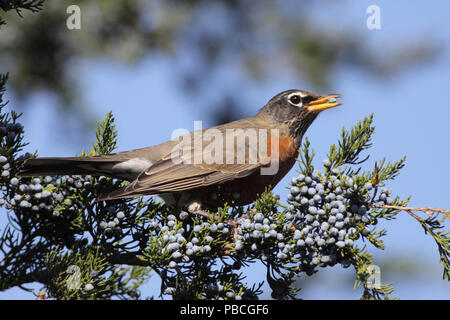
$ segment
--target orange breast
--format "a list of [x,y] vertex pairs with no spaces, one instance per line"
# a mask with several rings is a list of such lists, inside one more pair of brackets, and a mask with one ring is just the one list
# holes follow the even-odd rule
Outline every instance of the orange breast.
[[[270,158],[272,154],[272,147],[276,148],[277,143],[278,144],[279,162],[283,162],[295,156],[295,158],[298,151],[298,147],[293,138],[287,137],[272,136],[268,138],[267,145],[267,153]],[[276,159],[271,159],[272,161],[276,161]]]
[[[279,165],[278,170],[272,175],[263,175],[258,171],[246,177],[232,180],[221,185],[222,191],[226,201],[230,204],[239,205],[246,205],[252,203],[258,196],[264,192],[267,187],[274,188],[278,183],[289,171],[295,163],[298,155],[298,145],[294,142],[296,140],[286,137],[271,136],[273,137],[268,138],[267,147],[267,152],[269,159],[272,153],[272,146],[276,147],[276,144],[278,144],[279,159],[270,159],[270,161],[277,161]],[[203,194],[208,195],[218,187],[216,186],[213,186],[203,189],[208,191],[204,193],[200,191],[195,193],[199,195]],[[201,199],[205,204],[214,205],[207,196]],[[238,199],[233,199],[231,196],[234,192],[238,192],[240,196]]]

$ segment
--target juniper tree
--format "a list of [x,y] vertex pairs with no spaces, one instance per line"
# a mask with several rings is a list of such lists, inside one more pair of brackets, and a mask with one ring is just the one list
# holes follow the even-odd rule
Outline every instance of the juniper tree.
[[[443,220],[448,218],[449,211],[430,208],[407,208],[408,199],[401,199],[389,188],[389,181],[398,176],[405,163],[405,158],[392,162],[383,159],[374,163],[371,171],[362,171],[362,164],[368,161],[366,153],[372,145],[371,138],[374,131],[372,115],[361,120],[350,131],[344,128],[337,144],[332,145],[320,169],[313,166],[314,152],[307,137],[300,151],[297,173],[291,180],[286,202],[267,191],[252,205],[241,208],[225,202],[217,211],[201,215],[189,214],[181,208],[170,207],[153,197],[97,202],[96,198],[101,194],[123,186],[126,182],[102,176],[72,176],[15,178],[18,168],[24,160],[37,154],[22,153],[27,143],[23,142],[24,127],[19,122],[21,114],[3,111],[7,103],[4,98],[7,75],[0,77],[0,179],[2,215],[8,219],[1,231],[0,246],[0,291],[38,281],[48,297],[56,299],[83,299],[140,298],[139,286],[148,281],[158,282],[149,276],[152,270],[160,279],[160,297],[169,295],[176,299],[254,299],[260,296],[263,282],[267,281],[274,299],[299,298],[298,289],[293,284],[298,277],[309,276],[324,268],[336,265],[355,268],[356,286],[362,286],[362,299],[391,298],[392,285],[371,282],[374,270],[371,251],[385,248],[382,238],[388,231],[377,228],[377,222],[384,219],[393,220],[402,212],[407,212],[434,238],[440,254],[444,279],[449,279],[449,233],[443,229]],[[82,150],[80,156],[110,154],[116,147],[117,132],[111,111],[99,124],[91,151]],[[268,270],[259,283],[247,284],[242,267],[251,266],[259,260]]]
[[[298,289],[293,284],[296,279],[314,274],[324,268],[336,265],[355,268],[356,286],[362,287],[361,299],[391,298],[393,285],[370,282],[375,270],[371,250],[384,249],[383,236],[388,232],[378,227],[380,219],[393,220],[402,212],[410,214],[436,242],[443,268],[443,278],[449,280],[449,234],[444,229],[444,220],[448,218],[449,211],[432,208],[407,207],[408,199],[401,199],[388,189],[389,181],[397,177],[404,165],[405,157],[393,163],[384,159],[373,163],[373,170],[363,171],[362,164],[368,161],[367,155],[374,129],[372,116],[365,118],[349,130],[343,129],[339,142],[331,146],[320,171],[312,166],[314,153],[307,137],[300,151],[297,173],[292,179],[287,198],[283,200],[267,191],[251,206],[237,207],[225,202],[217,211],[201,215],[192,215],[180,208],[172,208],[153,197],[97,202],[96,198],[101,194],[123,186],[126,182],[101,176],[87,176],[39,177],[18,179],[15,175],[23,160],[38,155],[25,153],[24,128],[19,122],[21,114],[3,111],[8,102],[4,98],[7,75],[0,75],[0,191],[1,221],[5,221],[0,227],[0,291],[19,286],[24,289],[27,283],[37,282],[43,285],[36,298],[71,299],[141,299],[139,287],[147,281],[158,282],[149,276],[152,271],[160,278],[160,296],[167,295],[177,299],[254,299],[261,295],[262,281],[267,281],[274,299],[299,298]],[[111,153],[116,147],[117,134],[112,113],[108,113],[105,119],[98,123],[96,138],[90,151],[81,150],[80,155],[101,155]],[[0,1],[1,10],[28,10],[35,12],[42,9],[43,0]],[[254,265],[258,260],[268,270],[259,283],[247,284],[242,268]]]

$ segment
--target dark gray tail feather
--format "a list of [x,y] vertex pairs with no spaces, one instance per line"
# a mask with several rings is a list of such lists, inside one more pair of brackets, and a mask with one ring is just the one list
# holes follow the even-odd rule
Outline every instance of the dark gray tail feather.
[[105,159],[93,157],[72,157],[70,158],[41,158],[29,159],[24,162],[19,169],[17,176],[22,177],[61,175],[109,175],[112,173],[110,169],[113,165],[120,161],[113,161],[109,159]]

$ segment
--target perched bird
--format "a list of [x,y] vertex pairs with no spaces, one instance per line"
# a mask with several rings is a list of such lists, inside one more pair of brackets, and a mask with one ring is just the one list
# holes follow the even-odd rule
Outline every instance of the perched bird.
[[272,189],[287,173],[293,166],[297,158],[302,138],[307,129],[321,111],[340,105],[335,99],[341,96],[336,94],[323,96],[302,90],[287,90],[276,95],[254,116],[206,129],[194,131],[180,137],[155,146],[101,156],[88,157],[40,158],[26,160],[20,168],[18,176],[23,177],[51,175],[103,175],[132,181],[125,187],[99,197],[98,201],[158,194],[168,205],[185,206],[192,212],[204,207],[212,208],[217,206],[219,198],[233,205],[246,205],[252,203],[267,188]]

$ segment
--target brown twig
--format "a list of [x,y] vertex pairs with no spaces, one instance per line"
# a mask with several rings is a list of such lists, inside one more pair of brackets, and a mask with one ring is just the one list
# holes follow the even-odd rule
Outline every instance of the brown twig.
[[45,300],[49,298],[47,295],[48,294],[44,291],[40,291],[37,295],[36,300]]
[[379,179],[378,175],[379,171],[379,168],[377,162],[375,162],[374,177],[372,183],[374,186],[375,187],[372,199],[371,198],[370,204],[373,204],[378,190]]
[[411,211],[420,211],[426,213],[431,219],[433,216],[431,212],[437,212],[445,214],[446,216],[450,218],[450,210],[447,210],[430,207],[408,207],[404,206],[384,205],[370,205],[370,207],[375,208],[390,209],[406,211],[412,215],[415,216]]

